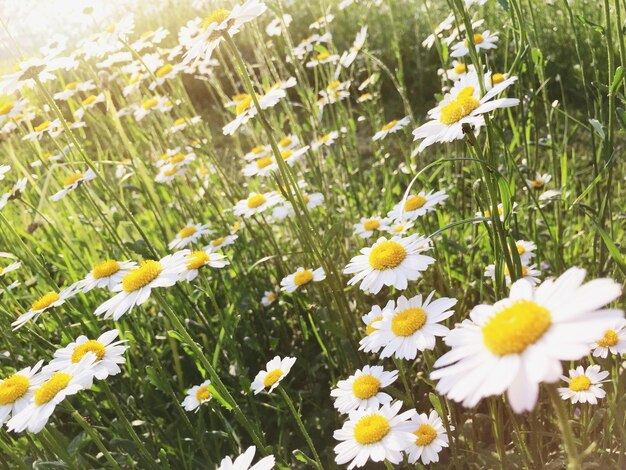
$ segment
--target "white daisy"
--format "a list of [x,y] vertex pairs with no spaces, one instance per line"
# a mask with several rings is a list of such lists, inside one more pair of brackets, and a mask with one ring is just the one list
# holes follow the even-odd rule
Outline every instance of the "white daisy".
[[387,230],[388,233],[392,235],[399,236],[406,235],[414,226],[414,222],[410,221],[402,221],[400,222],[395,222],[390,224]]
[[22,262],[18,261],[10,264],[4,267],[0,267],[0,277],[4,276],[5,275],[10,272],[14,271],[20,268],[21,267],[21,263]]
[[119,262],[112,259],[108,259],[94,266],[84,279],[75,283],[75,288],[85,293],[95,288],[107,288],[111,291],[115,285],[119,284],[124,276],[138,265],[133,261],[125,261]]
[[383,139],[389,134],[397,132],[403,128],[410,123],[409,117],[405,117],[399,120],[393,120],[383,126],[372,138],[373,141],[377,141]]
[[15,416],[25,408],[32,400],[34,390],[37,386],[32,381],[44,362],[40,360],[35,366],[22,369],[7,377],[0,380],[0,426],[12,416]]
[[182,405],[186,411],[193,411],[198,412],[201,405],[211,400],[213,395],[209,387],[211,383],[209,379],[198,385],[194,386],[188,390],[185,398],[182,403]]
[[536,403],[541,382],[557,382],[562,372],[561,360],[575,361],[589,353],[591,344],[617,321],[623,318],[623,311],[601,308],[621,295],[620,285],[609,279],[597,279],[584,284],[585,270],[578,268],[571,268],[558,278],[546,280],[535,289],[525,280],[519,280],[511,286],[509,297],[490,305],[478,305],[470,312],[470,318],[459,324],[447,335],[445,341],[452,349],[437,360],[431,378],[439,381],[436,390],[467,407],[474,407],[482,398],[507,392],[510,405],[516,413],[532,410]]
[[535,243],[531,241],[517,240],[515,244],[520,260],[522,264],[527,264],[533,259],[535,255],[534,251],[537,247]]
[[10,323],[14,330],[22,327],[25,323],[34,318],[39,316],[42,313],[52,308],[60,306],[69,298],[75,294],[75,290],[71,286],[58,292],[51,291],[45,294],[33,302],[30,309],[21,315],[14,322]]
[[353,63],[361,49],[363,48],[367,35],[367,26],[363,26],[357,34],[352,46],[351,46],[350,50],[344,52],[340,59],[340,63],[344,68],[348,68]]
[[23,194],[27,184],[27,178],[22,178],[15,183],[9,190],[0,196],[0,210],[4,208],[9,201],[15,199],[20,198],[22,194]]
[[314,59],[306,63],[306,68],[311,68],[315,67],[319,65],[330,63],[336,63],[340,59],[339,55],[335,54],[330,54],[327,50],[323,50],[317,54]]
[[75,118],[82,119],[85,114],[85,112],[91,109],[99,103],[103,103],[105,100],[104,93],[100,93],[97,95],[90,95],[82,101],[80,106],[74,113]]
[[366,335],[370,335],[377,330],[377,326],[379,321],[383,319],[383,311],[388,310],[393,311],[395,307],[395,300],[389,300],[387,304],[382,308],[377,305],[372,306],[371,310],[366,314],[361,317],[362,320],[366,326],[365,331]]
[[463,62],[458,61],[453,59],[451,69],[444,71],[447,78],[453,81],[457,80],[465,75],[469,71],[475,70],[473,65],[467,65]]
[[[502,202],[497,205],[498,214],[500,221],[504,221],[506,217],[511,214],[504,214],[504,208]],[[492,214],[491,209],[488,209],[483,212],[479,211],[475,213],[476,217],[480,217],[491,218]],[[517,206],[517,203],[513,203],[511,210],[512,214]],[[486,222],[490,225],[491,220]]]
[[243,175],[249,177],[256,176],[260,176],[264,177],[269,176],[275,171],[277,171],[278,166],[275,160],[270,156],[264,156],[256,159],[245,166],[242,170]]
[[197,242],[203,236],[211,233],[211,231],[208,224],[190,223],[179,231],[173,241],[169,243],[168,248],[171,250],[185,247]]
[[302,267],[299,267],[296,272],[287,276],[281,280],[281,290],[286,292],[291,293],[311,282],[320,282],[326,278],[325,272],[321,267],[314,270],[306,269]]
[[206,249],[191,252],[190,250],[184,250],[180,253],[186,253],[184,269],[180,272],[180,277],[188,282],[193,281],[197,276],[200,269],[206,266],[214,268],[222,268],[228,265],[230,263],[224,260],[225,256],[221,254],[215,253],[210,250],[205,248]]
[[330,392],[331,396],[335,397],[334,406],[340,413],[345,414],[356,409],[360,409],[377,408],[381,405],[389,404],[392,400],[391,396],[380,390],[394,383],[398,376],[398,371],[385,371],[382,366],[371,366],[367,365],[357,371],[347,379],[338,381],[337,387]]
[[621,319],[616,322],[608,329],[604,333],[603,337],[596,341],[595,342],[592,347],[594,347],[593,354],[594,357],[599,357],[606,358],[610,353],[618,356],[626,352],[626,320]]
[[255,395],[266,389],[270,393],[278,386],[280,382],[289,372],[296,360],[294,357],[286,357],[282,359],[278,356],[275,356],[272,360],[267,363],[265,370],[261,370],[256,376],[251,385],[251,389],[253,390]]
[[609,371],[601,371],[599,365],[590,365],[586,370],[581,366],[569,370],[569,378],[561,375],[561,379],[568,383],[568,387],[560,387],[558,390],[563,400],[570,400],[573,404],[582,403],[597,404],[597,399],[603,399],[606,395],[602,383],[609,375]]
[[267,193],[251,193],[247,199],[241,200],[234,207],[233,211],[236,216],[241,216],[247,218],[264,211],[277,204],[281,201],[281,197],[276,192],[272,191]]
[[[476,51],[479,52],[483,50],[488,50],[497,48],[498,37],[498,33],[492,33],[488,30],[486,30],[482,33],[474,33],[473,37],[473,41]],[[452,46],[450,56],[456,58],[465,56],[469,54],[470,47],[469,38],[457,43]]]
[[[246,95],[237,105],[235,110],[236,116],[232,121],[225,125],[222,129],[224,135],[233,135],[241,126],[245,124],[251,119],[258,114],[258,111],[251,95]],[[264,94],[257,96],[257,100],[259,104],[260,109],[263,110],[270,108],[276,105],[279,101],[287,96],[285,90],[281,88],[276,88],[272,87],[269,91]]]
[[80,184],[85,182],[90,181],[96,178],[95,172],[90,168],[84,173],[79,172],[75,172],[71,174],[63,180],[63,188],[59,191],[50,197],[50,199],[56,202],[65,196],[68,192],[76,189]]
[[237,235],[226,235],[213,240],[207,245],[204,249],[212,253],[218,251],[227,246],[234,244],[238,237]]
[[393,209],[388,213],[388,217],[396,221],[414,221],[419,217],[436,210],[436,206],[448,198],[448,196],[444,190],[433,192],[432,190],[429,192],[422,191],[417,194],[410,195],[404,200],[395,205]]
[[233,461],[230,457],[225,457],[221,462],[217,470],[270,470],[274,468],[275,464],[275,458],[272,454],[260,460],[254,465],[250,466],[254,458],[256,450],[256,446],[251,446],[242,454]]
[[531,188],[539,190],[543,189],[551,180],[552,176],[546,172],[545,174],[537,173],[534,180],[526,180],[526,182]]
[[314,152],[323,146],[331,146],[336,140],[339,136],[339,131],[331,131],[331,132],[323,135],[315,139],[311,144],[311,148]]
[[283,29],[285,29],[291,24],[292,20],[292,16],[288,14],[285,14],[280,17],[278,17],[273,20],[267,25],[265,30],[267,35],[271,37],[276,36],[281,36]]
[[249,152],[244,155],[244,159],[249,162],[265,156],[271,152],[271,147],[268,145],[259,145],[252,148]]
[[270,305],[276,301],[278,297],[278,296],[277,292],[273,291],[265,291],[263,296],[261,300],[261,304],[266,307]]
[[364,239],[369,238],[376,232],[379,231],[387,231],[389,227],[388,226],[388,221],[380,217],[374,217],[370,218],[362,217],[360,222],[354,225],[354,230],[353,235],[360,235],[358,236]]
[[[533,286],[539,283],[539,277],[542,273],[537,269],[535,264],[529,265],[529,266],[522,264],[521,267],[521,279],[523,279],[530,283]],[[495,281],[496,273],[496,269],[495,264],[491,264],[487,266],[486,265],[484,275]],[[511,286],[511,278],[508,266],[504,265],[504,271],[505,281],[507,286]]]
[[432,410],[428,416],[424,413],[415,416],[410,420],[414,428],[413,434],[414,440],[407,450],[409,464],[415,464],[419,458],[424,465],[439,462],[439,453],[444,447],[448,447],[448,437],[444,426],[441,419],[435,410]]

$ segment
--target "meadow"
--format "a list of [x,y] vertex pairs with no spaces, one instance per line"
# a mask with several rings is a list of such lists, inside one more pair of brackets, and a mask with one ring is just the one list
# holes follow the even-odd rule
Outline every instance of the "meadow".
[[103,14],[96,0],[76,11],[91,33],[41,36],[37,50],[24,50],[11,31],[18,18],[0,18],[10,58],[0,66],[0,468],[285,469],[391,468],[510,469],[626,469],[626,322],[624,318],[626,177],[622,154],[626,147],[626,2],[622,0],[290,0],[165,1],[129,1],[113,19]]

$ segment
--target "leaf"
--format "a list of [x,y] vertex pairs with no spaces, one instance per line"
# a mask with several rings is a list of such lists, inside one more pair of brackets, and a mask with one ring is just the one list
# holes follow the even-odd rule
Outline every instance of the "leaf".
[[543,54],[540,49],[536,48],[532,48],[531,53],[531,57],[535,66],[541,66],[543,63]]
[[616,111],[617,117],[622,130],[626,130],[626,110],[623,108],[617,108]]
[[616,69],[610,89],[610,94],[615,94],[620,86],[623,80],[624,76],[624,71],[622,66],[620,66]]
[[605,35],[605,28],[601,25],[597,23],[595,23],[589,20],[581,15],[576,15],[577,20],[585,26],[600,33],[600,34]]
[[623,273],[626,274],[626,261],[610,236],[592,217],[589,218],[592,224],[596,230],[600,235],[611,257],[615,262]]
[[598,120],[594,119],[589,119],[589,122],[598,135],[602,140],[605,140],[605,133],[600,122]]

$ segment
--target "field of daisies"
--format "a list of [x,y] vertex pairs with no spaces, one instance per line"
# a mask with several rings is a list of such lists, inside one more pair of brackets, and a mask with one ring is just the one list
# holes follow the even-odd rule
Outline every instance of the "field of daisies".
[[619,469],[626,468],[626,321],[624,317],[626,198],[624,155],[626,148],[626,3],[622,0],[191,0],[131,2],[113,18],[100,16],[93,0],[72,13],[89,27],[89,34],[41,35],[37,48],[26,51],[0,12],[0,25],[12,58],[0,63],[0,468],[227,469]]

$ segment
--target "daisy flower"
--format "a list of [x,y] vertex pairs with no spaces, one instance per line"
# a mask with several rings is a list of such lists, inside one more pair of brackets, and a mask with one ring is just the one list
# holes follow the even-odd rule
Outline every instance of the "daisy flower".
[[396,221],[414,221],[419,217],[436,210],[436,206],[448,198],[448,196],[444,190],[435,192],[431,191],[427,193],[424,191],[409,196],[404,200],[395,205],[393,209],[388,213],[388,217]]
[[185,398],[182,403],[182,405],[186,411],[193,411],[198,412],[201,405],[211,400],[212,398],[212,393],[209,387],[211,383],[209,379],[198,385],[194,386],[188,390]]
[[558,278],[546,280],[535,289],[525,280],[518,280],[511,287],[509,296],[491,305],[477,305],[470,313],[470,318],[457,325],[444,340],[452,349],[437,360],[430,379],[438,380],[437,391],[467,407],[474,407],[482,398],[507,392],[509,403],[516,413],[533,410],[537,401],[540,382],[555,383],[562,373],[561,361],[575,361],[588,354],[592,343],[617,321],[623,318],[623,311],[601,308],[621,295],[620,285],[609,279],[597,279],[584,284],[585,269],[571,268]]
[[211,241],[209,245],[204,248],[212,253],[218,251],[227,246],[233,245],[238,237],[237,235],[227,235],[215,239]]
[[6,102],[0,106],[0,125],[2,125],[5,120],[14,120],[22,115],[25,106],[28,102],[28,99],[22,98],[15,101],[10,101]]
[[334,80],[329,83],[325,89],[320,91],[319,93],[321,97],[318,101],[318,106],[321,110],[326,105],[335,103],[344,100],[350,96],[349,88],[352,81],[349,80],[342,82]]
[[208,224],[195,224],[189,223],[178,232],[174,240],[168,244],[168,248],[171,250],[181,248],[183,248],[196,242],[203,236],[211,233],[211,231]]
[[371,366],[367,365],[357,371],[347,379],[338,381],[336,389],[331,390],[331,396],[335,397],[334,406],[340,414],[345,414],[357,409],[361,410],[373,408],[377,409],[379,406],[389,404],[392,400],[391,396],[381,390],[396,381],[398,376],[398,371],[385,371],[382,366]]
[[[473,40],[474,45],[477,52],[484,50],[494,49],[497,48],[498,37],[498,33],[492,33],[488,30],[486,30],[482,33],[474,33]],[[469,54],[470,48],[469,50],[470,44],[469,39],[466,39],[453,45],[452,44],[450,56],[456,58],[465,56]]]
[[119,364],[124,364],[126,361],[124,354],[129,346],[123,344],[126,340],[114,341],[120,335],[118,330],[114,329],[104,333],[94,340],[82,335],[62,349],[55,351],[53,360],[43,369],[43,372],[64,370],[81,361],[86,354],[90,352],[96,356],[93,366],[91,370],[95,378],[99,380],[104,380],[109,376],[118,375],[121,371]]
[[22,262],[18,261],[10,264],[4,267],[0,267],[0,277],[4,276],[5,275],[10,272],[14,271],[20,268],[21,267],[21,263]]
[[[283,201],[283,203],[276,206],[273,211],[272,216],[278,220],[282,220],[289,216],[293,216],[295,212],[291,203],[287,201]],[[311,210],[322,205],[324,201],[324,196],[320,193],[312,193],[308,194],[301,192],[302,197],[305,203],[308,210]]]
[[314,152],[323,146],[331,146],[336,140],[339,136],[339,131],[333,131],[323,135],[315,139],[311,144],[311,148]]
[[609,353],[616,355],[620,355],[626,352],[626,320],[621,319],[616,322],[608,329],[604,333],[601,339],[597,340],[594,344],[593,357],[599,357],[606,358]]
[[435,463],[439,461],[439,453],[444,447],[448,447],[448,437],[444,426],[441,419],[436,411],[432,410],[428,416],[424,413],[414,416],[410,422],[414,428],[413,434],[415,439],[406,451],[408,455],[408,460],[410,464],[415,464],[419,458],[423,464]]
[[55,53],[42,58],[33,58],[19,63],[17,72],[11,74],[0,76],[0,93],[10,95],[19,90],[24,86],[28,88],[33,88],[36,84],[35,78],[38,78],[41,83],[56,79],[56,76],[50,72],[62,69],[68,70],[75,67],[77,63],[74,59],[67,57],[57,57]]
[[255,395],[266,389],[270,393],[278,386],[280,382],[289,372],[296,360],[294,357],[286,357],[282,359],[278,356],[275,356],[272,360],[267,363],[265,370],[261,370],[256,376],[251,385],[251,389],[253,390]]
[[320,282],[326,278],[325,272],[321,267],[314,270],[306,269],[302,267],[299,267],[296,272],[287,276],[281,280],[281,290],[286,292],[291,293],[311,282]]
[[311,68],[315,67],[319,65],[330,63],[335,63],[340,59],[339,55],[335,54],[330,54],[327,50],[323,50],[316,55],[314,59],[306,63],[306,67]]
[[81,101],[81,106],[74,112],[74,116],[78,119],[82,119],[86,111],[87,111],[95,106],[99,103],[103,103],[105,100],[104,93],[100,93],[97,95],[89,95],[88,97]]
[[[528,282],[533,286],[539,283],[539,277],[542,273],[537,269],[535,263],[529,266],[522,264],[521,269],[522,278]],[[486,265],[484,275],[494,280],[496,275],[496,269],[495,264],[491,264],[487,266]],[[511,286],[511,278],[508,266],[505,266],[504,269],[505,281],[507,286]]]
[[[264,177],[269,176],[279,168],[275,160],[270,156],[264,156],[252,161],[243,168],[242,171],[243,175],[249,177],[256,176],[260,176]],[[288,150],[284,152],[291,152]]]
[[334,19],[334,15],[331,14],[327,14],[327,15],[320,17],[313,23],[309,24],[309,29],[322,29],[329,25]]
[[409,117],[405,117],[399,120],[393,120],[383,126],[372,138],[373,141],[383,140],[389,134],[397,132],[403,128],[410,123]]
[[80,184],[85,182],[90,181],[96,178],[95,172],[90,168],[85,173],[79,172],[75,172],[71,174],[63,180],[63,188],[49,198],[55,202],[66,196],[68,192],[75,190]]
[[194,116],[190,118],[183,117],[179,118],[174,121],[174,125],[168,129],[167,133],[175,133],[183,130],[189,126],[197,124],[203,120],[200,116]]
[[[224,135],[233,135],[241,126],[245,124],[251,119],[258,114],[258,111],[251,95],[244,95],[244,98],[235,107],[236,116],[232,121],[225,125],[222,129]],[[257,100],[262,111],[276,105],[279,101],[287,96],[285,90],[281,88],[276,88],[272,87],[269,91],[264,94],[257,96]]]
[[62,305],[69,298],[75,294],[75,290],[71,287],[64,289],[57,293],[58,292],[51,291],[45,294],[36,300],[32,302],[31,307],[28,311],[19,316],[11,325],[14,330],[22,327],[25,323],[34,318],[39,316],[42,313],[50,309]]
[[20,198],[22,194],[23,194],[27,184],[27,178],[22,178],[15,183],[10,190],[0,196],[0,210],[4,208],[9,201],[15,199]]
[[569,370],[569,378],[561,375],[561,379],[568,383],[568,387],[560,387],[558,390],[563,400],[570,400],[573,404],[582,403],[597,404],[597,399],[603,399],[606,395],[602,383],[609,375],[609,371],[601,371],[599,365],[590,365],[586,370],[581,366]]
[[281,152],[281,158],[290,166],[294,166],[304,155],[309,149],[308,145],[298,149],[286,149]]
[[76,394],[81,390],[91,388],[94,376],[93,366],[97,356],[93,353],[88,353],[77,363],[71,365],[62,371],[52,371],[42,372],[32,379],[35,386],[33,393],[33,399],[27,406],[9,420],[7,424],[7,430],[15,432],[21,432],[27,429],[30,433],[38,433],[45,425],[57,406],[67,397]]
[[261,304],[266,307],[267,307],[276,301],[278,297],[278,294],[274,291],[265,291],[263,296],[261,300]]
[[252,466],[251,465],[255,455],[256,450],[256,446],[251,446],[242,454],[233,461],[230,457],[225,457],[221,462],[217,470],[270,470],[274,468],[275,464],[275,457],[272,455],[265,457]]
[[[479,211],[475,213],[476,217],[480,217],[491,218],[492,214],[491,209],[488,209],[483,212]],[[506,217],[505,217],[503,205],[502,203],[498,203],[497,208],[500,221],[504,221]],[[517,203],[514,203],[512,207],[511,212],[512,213],[517,206]],[[491,221],[487,221],[487,223],[491,223]]]
[[180,280],[180,274],[185,268],[186,261],[185,257],[186,253],[181,251],[165,257],[159,260],[145,260],[136,268],[127,273],[122,279],[112,290],[117,293],[116,295],[99,306],[94,313],[97,317],[103,313],[105,319],[111,317],[116,321],[123,315],[131,310],[137,305],[143,304],[150,297],[152,288],[163,287],[170,287]]
[[551,180],[552,176],[548,173],[542,174],[540,173],[536,173],[535,179],[531,180],[526,180],[526,182],[531,188],[539,190],[543,189]]
[[142,120],[149,114],[154,111],[167,112],[171,110],[173,106],[172,102],[168,98],[160,96],[156,96],[144,100],[140,106],[135,106],[133,113],[135,120],[138,122]]
[[162,166],[159,172],[155,178],[155,182],[162,183],[171,183],[175,178],[180,177],[186,174],[187,170],[187,166],[181,166],[175,165],[167,164]]
[[234,207],[233,211],[236,216],[241,216],[247,218],[265,211],[266,210],[277,204],[281,201],[281,197],[276,192],[272,191],[267,193],[251,193],[247,199],[241,200]]
[[387,232],[392,235],[399,236],[404,235],[413,228],[414,224],[412,221],[404,221],[400,222],[391,223],[388,228]]
[[341,442],[334,448],[335,455],[335,462],[340,465],[350,462],[348,469],[365,466],[368,461],[379,462],[386,460],[393,464],[399,464],[403,458],[403,452],[407,450],[416,437],[411,432],[413,428],[409,420],[417,413],[412,409],[398,414],[403,404],[400,400],[377,408],[350,411],[348,419],[339,430],[334,431],[333,438]]
[[175,78],[180,72],[186,68],[186,66],[182,64],[173,65],[169,63],[165,63],[165,64],[159,67],[154,73],[156,80],[152,82],[149,86],[149,90],[155,90],[158,86],[162,86],[166,81]]
[[280,17],[278,17],[273,20],[267,25],[265,30],[267,35],[271,37],[280,36],[283,30],[287,28],[291,24],[292,20],[292,16],[288,14],[285,14]]
[[466,75],[468,71],[474,70],[474,66],[470,64],[469,66],[464,63],[453,59],[452,64],[452,68],[445,71],[445,75],[446,75],[448,79],[454,81]]
[[352,46],[349,50],[343,53],[340,59],[340,64],[345,68],[350,67],[356,58],[358,54],[363,47],[367,36],[367,26],[363,26],[357,34]]
[[426,270],[428,266],[435,262],[434,258],[419,253],[431,248],[430,240],[415,234],[404,238],[395,236],[390,239],[381,236],[372,247],[362,249],[361,254],[354,257],[344,269],[344,274],[356,274],[348,281],[348,285],[353,285],[359,282],[361,290],[376,294],[382,289],[383,285],[392,286],[400,290],[406,289],[409,281],[414,281],[418,279],[422,271]]
[[120,283],[123,277],[138,265],[133,261],[125,261],[119,262],[112,259],[108,259],[96,265],[93,268],[85,278],[75,284],[75,287],[85,293],[95,288],[107,288],[111,291],[114,286]]
[[368,218],[362,217],[360,222],[354,225],[354,230],[353,235],[358,235],[364,239],[369,238],[377,231],[387,231],[389,227],[388,226],[388,221],[380,217],[376,217]]
[[41,140],[44,135],[47,134],[52,135],[57,133],[61,125],[60,120],[56,119],[52,121],[46,120],[41,123],[33,128],[33,132],[28,133],[22,137],[22,140],[27,141]]
[[21,412],[32,400],[35,387],[32,381],[44,362],[40,360],[35,366],[22,369],[7,377],[0,380],[0,426],[11,416],[14,416]]
[[421,294],[409,299],[403,296],[397,299],[394,309],[385,308],[382,312],[382,319],[372,323],[373,332],[361,340],[360,345],[365,352],[377,352],[383,349],[379,356],[383,359],[392,356],[399,359],[415,359],[417,351],[432,350],[435,346],[436,336],[444,336],[449,332],[448,328],[439,323],[453,315],[454,311],[450,309],[457,303],[456,299],[443,297],[431,302],[435,293],[433,290],[423,302]]
[[225,256],[221,254],[215,253],[210,250],[205,248],[206,249],[191,252],[190,250],[184,250],[178,253],[186,253],[184,269],[180,272],[180,277],[188,282],[193,281],[197,276],[200,269],[206,266],[214,268],[222,268],[229,264],[229,262],[224,260]]
[[473,127],[477,133],[485,123],[483,114],[498,109],[518,105],[520,100],[509,98],[492,99],[517,80],[517,77],[511,77],[495,86],[481,97],[478,77],[475,71],[470,71],[464,76],[457,80],[438,106],[428,112],[429,121],[413,131],[414,140],[423,139],[418,148],[418,152],[422,152],[427,147],[437,142],[442,143],[464,138],[463,125],[467,124]]
[[249,152],[244,155],[244,159],[249,162],[266,156],[267,154],[271,152],[271,147],[268,145],[259,145],[252,148]]

